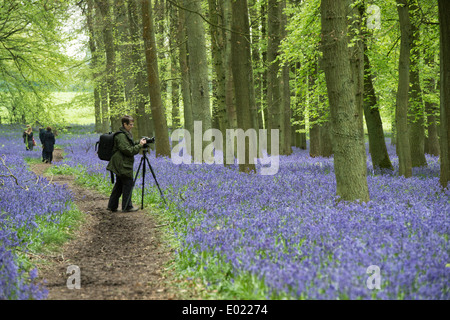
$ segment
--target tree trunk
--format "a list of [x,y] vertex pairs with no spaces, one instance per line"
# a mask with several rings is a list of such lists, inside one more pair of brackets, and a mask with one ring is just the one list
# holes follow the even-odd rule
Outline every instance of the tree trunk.
[[425,119],[424,114],[425,112],[422,97],[422,91],[420,86],[419,71],[419,61],[420,57],[419,40],[420,42],[419,26],[421,17],[417,14],[418,10],[415,0],[410,2],[411,38],[410,77],[409,118],[409,133],[411,156],[411,161],[412,167],[419,167],[427,165],[424,146],[425,140]]
[[[281,68],[282,72],[281,89],[282,100],[281,113],[281,121],[283,121],[283,137],[282,141],[283,145],[282,150],[284,155],[289,155],[292,153],[291,132],[291,108],[290,106],[291,102],[290,98],[291,94],[290,85],[290,64],[286,62]],[[281,28],[280,32],[281,38],[285,38],[287,34],[286,28],[287,24],[287,17],[284,11],[286,7],[286,0],[281,1]]]
[[156,156],[166,156],[170,157],[170,148],[167,124],[161,98],[160,84],[158,67],[157,52],[153,23],[151,0],[141,0],[141,4],[143,27],[143,36],[144,40],[147,65],[147,71],[152,117],[154,121],[155,129],[155,136],[156,140],[155,144]]
[[106,82],[109,99],[109,107],[111,122],[111,127],[112,131],[117,131],[120,125],[117,120],[121,116],[119,108],[119,103],[121,95],[118,87],[116,67],[116,57],[113,32],[113,23],[109,0],[99,0],[95,2],[101,13],[103,22],[103,37],[106,56]]
[[[370,66],[370,62],[368,56],[364,52],[364,93],[365,97],[363,102],[364,112],[369,138],[369,148],[372,160],[373,168],[394,170],[388,154],[385,139],[380,113],[377,105],[377,101],[372,79],[373,78]],[[365,47],[365,51],[366,53],[366,45]]]
[[281,4],[276,0],[268,0],[268,33],[267,56],[267,63],[268,67],[267,76],[267,97],[268,119],[268,149],[270,154],[271,138],[271,129],[279,130],[280,146],[280,154],[284,154],[284,121],[282,121],[283,108],[280,84],[280,80],[278,74],[280,67],[279,60],[277,60],[279,48],[281,40]]
[[[139,137],[145,136],[150,137],[154,136],[154,128],[153,121],[151,118],[151,111],[148,105],[149,94],[145,64],[145,55],[143,49],[140,44],[141,36],[141,24],[139,23],[138,10],[138,0],[130,0],[128,3],[129,29],[131,42],[131,55],[133,70],[135,70],[135,85],[131,99],[132,105],[136,106],[136,120]],[[153,149],[154,144],[150,145]]]
[[[436,86],[436,82],[434,75],[423,81],[425,82],[424,89],[424,97],[425,111],[427,118],[427,129],[428,133],[425,139],[425,153],[439,157],[440,151],[437,126],[436,117],[439,106],[428,98],[428,95],[433,93],[437,90]],[[429,58],[425,58],[425,62],[432,70],[435,64],[433,59]]]
[[[177,38],[169,37],[170,59],[171,96],[172,114],[172,130],[177,130],[175,129],[181,128],[179,91],[180,87],[179,82],[180,84],[179,77],[180,77],[178,63],[179,57],[178,59],[177,49],[179,45]],[[170,17],[169,26],[170,30],[169,33],[173,35],[177,34],[178,25],[177,12],[177,8],[169,3],[168,8],[168,13]]]
[[337,194],[342,200],[352,201],[359,200],[364,202],[369,200],[369,194],[367,180],[366,155],[362,127],[363,115],[356,102],[355,89],[352,83],[352,72],[348,47],[347,28],[347,21],[346,17],[349,10],[346,1],[322,0],[321,15],[323,42],[323,67],[326,79],[328,96],[330,104],[334,158],[334,165],[336,178]]
[[440,113],[440,161],[441,165],[440,178],[440,183],[443,188],[447,188],[450,180],[450,132],[449,128],[450,122],[450,2],[445,0],[438,0],[440,32]]
[[[252,73],[253,73],[249,38],[250,32],[248,14],[247,0],[232,1],[232,28],[233,32],[231,36],[232,52],[232,68],[234,83],[234,87],[236,98],[236,104],[238,128],[245,132],[249,129],[255,129],[254,122],[254,116],[252,114],[254,99],[252,102],[252,92],[253,88]],[[245,142],[245,159],[244,163],[240,162],[239,167],[240,171],[249,173],[255,170],[255,165],[253,159],[249,157],[250,153],[250,148],[254,146],[249,144],[249,139],[244,138]]]
[[[258,27],[252,27],[252,59],[255,70],[259,70],[255,74],[254,82],[255,92],[255,106],[257,113],[258,121],[257,121],[259,129],[264,129],[264,122],[262,108],[262,101],[263,97],[262,93],[263,83],[263,74],[262,69],[261,46],[261,36],[260,31]],[[250,20],[254,21],[259,19],[261,12],[259,9],[261,9],[261,5],[255,0],[249,1],[249,10],[251,18]]]
[[[202,129],[202,134],[211,127],[210,95],[209,84],[209,73],[207,61],[205,33],[205,29],[202,18],[197,13],[202,13],[201,1],[184,0],[184,5],[189,11],[186,12],[186,23],[187,43],[189,55],[189,65],[190,83],[192,102],[192,112],[194,121],[201,121]],[[202,145],[197,145],[194,140],[194,163],[202,163],[202,152],[210,142],[202,140]]]
[[227,30],[224,30],[224,49],[223,60],[225,72],[225,97],[227,120],[228,128],[237,128],[237,119],[235,103],[234,96],[234,89],[231,59],[231,32],[227,31],[231,29],[232,21],[232,13],[231,2],[228,0],[220,0],[224,25]]
[[99,78],[99,74],[97,70],[98,66],[98,56],[97,47],[95,42],[96,36],[93,19],[94,11],[93,13],[94,7],[93,0],[87,0],[87,12],[85,12],[86,19],[89,37],[89,47],[91,54],[92,58],[91,63],[91,68],[93,71],[94,97],[95,123],[95,131],[98,133],[102,132],[102,115],[101,108]]
[[[183,102],[184,112],[184,127],[188,132],[192,133],[194,128],[192,109],[192,105],[190,85],[190,81],[187,46],[186,41],[186,34],[185,25],[186,21],[185,16],[185,10],[178,10],[177,40],[179,45],[179,61],[181,73],[181,89]],[[190,152],[190,149],[185,151]]]
[[224,44],[224,30],[216,26],[224,24],[219,18],[221,15],[221,10],[219,6],[219,2],[216,0],[208,0],[210,20],[212,25],[209,26],[211,37],[211,50],[213,65],[213,69],[215,72],[215,78],[213,95],[215,96],[215,103],[213,103],[213,117],[214,115],[216,125],[214,127],[218,129],[223,133],[224,133],[227,127],[225,93],[226,89],[226,80],[224,66],[224,57],[223,53],[225,45]]
[[408,110],[408,96],[410,79],[409,79],[411,36],[411,26],[409,16],[409,9],[406,0],[397,0],[398,5],[397,9],[399,17],[401,36],[401,41],[399,63],[399,77],[396,101],[396,122],[397,144],[397,151],[399,159],[399,174],[408,177],[412,177],[412,167],[407,118]]

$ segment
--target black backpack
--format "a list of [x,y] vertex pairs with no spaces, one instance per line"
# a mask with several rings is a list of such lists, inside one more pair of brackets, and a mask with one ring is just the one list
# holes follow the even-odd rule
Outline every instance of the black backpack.
[[95,147],[95,151],[97,152],[99,159],[106,161],[110,161],[111,158],[113,154],[112,152],[114,145],[114,139],[115,135],[123,132],[119,131],[113,133],[111,132],[103,134],[100,137],[98,142],[97,140]]

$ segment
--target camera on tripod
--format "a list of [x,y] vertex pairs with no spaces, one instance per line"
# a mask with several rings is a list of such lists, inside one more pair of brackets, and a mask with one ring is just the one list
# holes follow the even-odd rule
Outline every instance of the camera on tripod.
[[144,148],[149,147],[149,143],[150,144],[155,142],[155,137],[151,137],[153,138],[145,137],[145,136],[141,138],[144,139],[145,139],[146,143],[144,144]]

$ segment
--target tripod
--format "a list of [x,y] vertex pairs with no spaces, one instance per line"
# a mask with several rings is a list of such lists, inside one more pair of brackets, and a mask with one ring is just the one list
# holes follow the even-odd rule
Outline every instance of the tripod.
[[[143,151],[143,155],[142,157],[135,176],[133,183],[133,188],[134,188],[139,172],[142,166],[142,188],[141,205],[141,209],[143,209],[144,189],[145,184],[146,164],[148,165],[158,188],[161,196],[165,204],[167,204],[162,191],[161,190],[152,167],[148,159],[147,154],[149,152],[149,148],[144,146]],[[131,198],[131,192],[130,195],[127,201],[125,208],[127,208]]]

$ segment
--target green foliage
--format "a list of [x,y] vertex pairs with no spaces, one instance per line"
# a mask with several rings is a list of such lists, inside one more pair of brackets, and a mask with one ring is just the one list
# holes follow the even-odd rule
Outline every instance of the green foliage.
[[[325,80],[320,65],[321,53],[320,40],[321,42],[320,0],[314,0],[288,5],[285,12],[288,16],[288,34],[282,44],[282,58],[285,63],[297,63],[301,66],[296,71],[294,86],[296,90],[296,99],[300,99],[300,108],[293,112],[302,112],[314,122],[320,122],[325,121],[328,113],[328,105]],[[350,39],[350,46],[359,38],[365,41],[367,48],[366,53],[370,60],[373,82],[382,119],[389,120],[394,112],[398,82],[398,64],[400,41],[400,34],[398,21],[397,4],[395,0],[382,1],[378,0],[365,1],[359,0],[353,2],[353,6],[363,6],[364,11],[362,27],[356,38]],[[439,66],[439,32],[437,23],[437,2],[427,2],[417,1],[416,15],[420,33],[417,53],[412,52],[411,59],[417,59],[424,100],[435,104],[439,102],[438,82]],[[377,5],[380,9],[381,25],[379,29],[367,28],[369,14],[367,10],[370,5]],[[292,105],[297,105],[294,100]]]
[[11,123],[20,122],[31,123],[35,121],[45,121],[53,123],[58,121],[58,111],[52,104],[50,92],[62,87],[67,80],[67,68],[72,63],[70,59],[62,53],[61,48],[63,41],[62,30],[62,22],[68,17],[67,10],[72,1],[55,1],[37,0],[33,1],[1,0],[0,9],[0,116]]
[[[297,63],[300,67],[296,68],[295,81],[294,85],[296,94],[291,104],[299,107],[299,110],[294,110],[294,112],[302,112],[310,125],[314,123],[321,123],[327,121],[328,117],[328,101],[326,91],[326,85],[324,73],[320,68],[320,62],[322,55],[320,46],[321,36],[320,9],[320,0],[315,0],[303,2],[299,5],[293,4],[288,5],[285,11],[288,17],[287,34],[286,38],[282,42],[282,53],[281,57],[284,63]],[[302,124],[306,124],[304,120]]]

